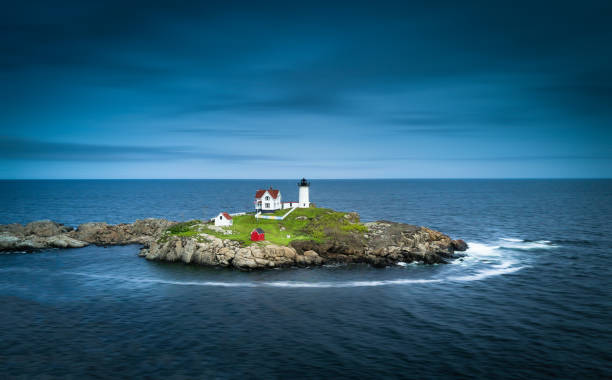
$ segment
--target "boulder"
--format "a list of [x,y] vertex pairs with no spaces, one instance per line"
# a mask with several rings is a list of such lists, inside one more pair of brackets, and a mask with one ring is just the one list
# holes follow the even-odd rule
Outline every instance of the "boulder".
[[468,249],[468,245],[464,240],[460,239],[456,240],[452,240],[452,245],[455,251],[465,251]]
[[108,224],[104,222],[89,222],[79,225],[78,228],[73,232],[72,236],[80,240],[90,242],[95,242],[98,238],[98,234],[102,231],[108,228]]
[[323,261],[321,257],[320,257],[318,253],[312,250],[308,250],[303,253],[304,259],[306,265],[318,265],[322,263]]
[[6,232],[11,234],[12,235],[16,235],[23,236],[25,231],[25,227],[20,224],[16,223],[12,223],[14,224],[0,225],[0,233]]
[[20,238],[8,232],[3,232],[1,233],[0,234],[0,251],[6,251],[15,250],[18,244],[21,240]]
[[360,219],[359,214],[356,212],[351,212],[344,214],[344,216],[343,217],[352,223],[358,223]]
[[38,221],[32,222],[26,225],[23,231],[23,235],[34,235],[40,237],[48,237],[68,232],[74,229],[73,228],[48,220]]
[[56,248],[80,248],[88,245],[88,243],[74,239],[65,235],[56,235],[58,236],[53,236],[47,239],[48,246]]

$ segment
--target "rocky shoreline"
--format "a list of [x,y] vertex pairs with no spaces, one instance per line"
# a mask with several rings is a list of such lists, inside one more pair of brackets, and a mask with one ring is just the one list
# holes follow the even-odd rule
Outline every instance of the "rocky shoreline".
[[307,240],[292,241],[287,247],[264,242],[245,246],[234,240],[220,238],[204,233],[193,236],[166,236],[165,231],[176,223],[163,219],[142,219],[130,224],[84,223],[75,229],[52,221],[36,221],[23,226],[19,224],[0,225],[0,251],[34,251],[52,248],[80,248],[91,244],[101,246],[135,244],[143,245],[139,255],[149,260],[172,261],[211,266],[231,267],[243,270],[297,266],[312,266],[330,263],[365,263],[378,267],[382,267],[400,262],[422,262],[427,264],[444,263],[454,258],[454,252],[467,250],[467,244],[461,240],[453,240],[440,232],[424,227],[386,221],[365,223],[366,233],[349,235],[328,239],[323,243]]
[[111,225],[101,222],[86,223],[79,225],[77,229],[48,220],[32,222],[26,225],[16,224],[0,225],[0,251],[24,251],[29,252],[51,248],[80,248],[91,244],[101,246],[116,245],[139,244],[147,246],[157,239],[169,227],[176,223],[163,219],[142,219],[130,224],[123,224]]

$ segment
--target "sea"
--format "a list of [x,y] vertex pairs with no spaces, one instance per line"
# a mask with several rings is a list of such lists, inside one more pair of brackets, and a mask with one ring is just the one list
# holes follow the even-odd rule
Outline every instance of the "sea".
[[[612,180],[311,180],[310,199],[318,206],[360,213],[362,221],[387,220],[427,226],[469,243],[469,250],[449,264],[431,265],[405,263],[377,269],[364,264],[263,270],[248,272],[145,260],[137,256],[139,245],[46,250],[38,253],[0,253],[0,378],[50,378],[269,379],[402,378],[561,379],[612,378]],[[297,180],[59,180],[55,181],[0,181],[0,224],[49,219],[75,227],[85,222],[127,223],[150,217],[182,220],[211,218],[219,212],[251,211],[256,188],[279,187],[284,201],[298,201]]]

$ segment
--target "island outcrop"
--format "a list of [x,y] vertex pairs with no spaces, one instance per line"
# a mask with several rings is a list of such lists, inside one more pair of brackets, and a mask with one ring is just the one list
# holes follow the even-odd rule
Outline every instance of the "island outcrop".
[[147,245],[156,239],[169,227],[177,223],[161,219],[142,219],[130,224],[122,224],[112,225],[101,222],[86,223],[79,225],[76,229],[50,220],[36,221],[26,225],[16,224],[0,225],[0,251],[33,251],[50,248],[80,248],[91,244],[104,246],[109,245],[117,245],[138,244]]
[[[360,223],[358,214],[337,212],[332,209],[298,209],[284,220],[255,220],[254,216],[249,214],[234,218],[234,225],[223,229],[217,228],[209,222],[195,221],[177,223],[162,219],[146,219],[127,224],[86,223],[74,228],[50,221],[33,222],[26,225],[13,224],[0,226],[0,251],[31,251],[49,248],[77,248],[92,244],[105,246],[111,245],[142,244],[139,255],[149,260],[167,261],[210,266],[232,267],[243,270],[297,266],[311,266],[329,263],[365,263],[378,267],[382,267],[400,262],[444,263],[453,258],[455,251],[467,250],[467,244],[461,240],[454,240],[440,232],[424,227],[387,221]],[[249,233],[253,226],[266,230],[266,240],[259,242],[249,241]]]
[[420,262],[428,264],[446,263],[448,259],[452,259],[457,247],[461,248],[460,243],[441,233],[427,228],[392,222],[383,221],[366,223],[368,231],[361,239],[352,236],[321,242],[310,240],[294,240],[287,246],[281,246],[271,243],[255,244],[244,247],[239,242],[202,233],[197,238],[182,236],[172,236],[159,242],[155,242],[141,250],[140,255],[150,260],[177,261],[212,266],[234,267],[240,269],[271,268],[278,267],[319,265],[327,263],[367,263],[377,267],[382,267],[401,262]]

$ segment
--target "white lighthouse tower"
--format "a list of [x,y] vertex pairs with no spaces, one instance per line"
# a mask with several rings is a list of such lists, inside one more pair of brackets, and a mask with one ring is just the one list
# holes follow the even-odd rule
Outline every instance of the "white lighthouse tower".
[[299,208],[306,208],[310,207],[309,196],[309,187],[310,183],[304,178],[298,183],[299,191]]

